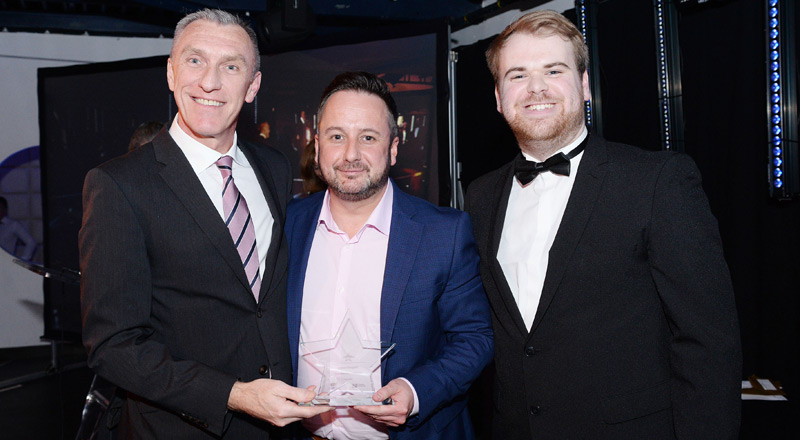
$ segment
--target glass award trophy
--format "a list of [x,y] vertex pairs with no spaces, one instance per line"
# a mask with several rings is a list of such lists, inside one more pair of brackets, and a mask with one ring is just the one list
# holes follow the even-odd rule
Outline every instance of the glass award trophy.
[[362,339],[350,319],[348,312],[333,339],[314,341],[300,341],[301,362],[306,362],[322,376],[316,390],[317,395],[311,404],[318,405],[341,406],[370,405],[380,405],[384,402],[374,402],[371,397],[380,386],[380,375],[379,368],[382,359],[394,348],[395,343],[384,350],[381,342]]

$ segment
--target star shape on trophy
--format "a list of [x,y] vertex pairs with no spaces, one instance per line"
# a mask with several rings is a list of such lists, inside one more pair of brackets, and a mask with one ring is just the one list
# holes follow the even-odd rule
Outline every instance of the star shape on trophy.
[[373,384],[372,375],[379,367],[382,359],[394,348],[395,343],[382,352],[382,342],[363,339],[353,324],[348,312],[345,316],[334,338],[316,341],[300,341],[302,360],[307,362],[322,375],[313,403],[335,406],[374,405],[382,403],[371,401],[375,390]]

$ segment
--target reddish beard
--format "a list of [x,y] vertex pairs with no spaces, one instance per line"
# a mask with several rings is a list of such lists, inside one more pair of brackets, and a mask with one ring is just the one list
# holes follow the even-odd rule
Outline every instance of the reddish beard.
[[[560,148],[572,141],[584,124],[583,108],[573,109],[564,108],[564,101],[560,99],[549,98],[546,94],[536,99],[529,99],[522,103],[516,104],[516,111],[514,119],[507,121],[520,146],[527,146],[534,150],[542,150],[534,146],[543,146],[553,148]],[[555,103],[562,106],[561,113],[550,118],[538,119],[529,119],[522,116],[525,111],[525,107],[539,103]]]

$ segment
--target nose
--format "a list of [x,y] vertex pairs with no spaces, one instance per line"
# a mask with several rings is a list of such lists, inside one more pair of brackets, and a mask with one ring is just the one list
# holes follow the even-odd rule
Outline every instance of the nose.
[[536,94],[544,92],[548,89],[547,83],[543,75],[536,74],[532,74],[528,81],[527,88],[529,93]]
[[345,145],[344,150],[344,159],[348,162],[356,162],[360,160],[360,151],[358,147],[358,140],[351,137],[349,137]]
[[210,92],[219,89],[221,86],[220,74],[216,68],[210,66],[205,68],[201,77],[199,85],[205,92]]

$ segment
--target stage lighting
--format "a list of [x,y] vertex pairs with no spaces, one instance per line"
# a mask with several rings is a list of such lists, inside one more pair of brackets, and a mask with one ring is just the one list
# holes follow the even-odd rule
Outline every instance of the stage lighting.
[[795,1],[765,0],[765,6],[767,25],[766,37],[767,57],[767,87],[766,91],[768,102],[767,111],[769,168],[768,175],[770,194],[775,199],[789,199],[800,194],[800,163],[798,155],[797,132],[797,97],[795,85],[794,68],[796,64],[796,50],[792,50],[796,43],[793,27],[789,25],[795,14]]

